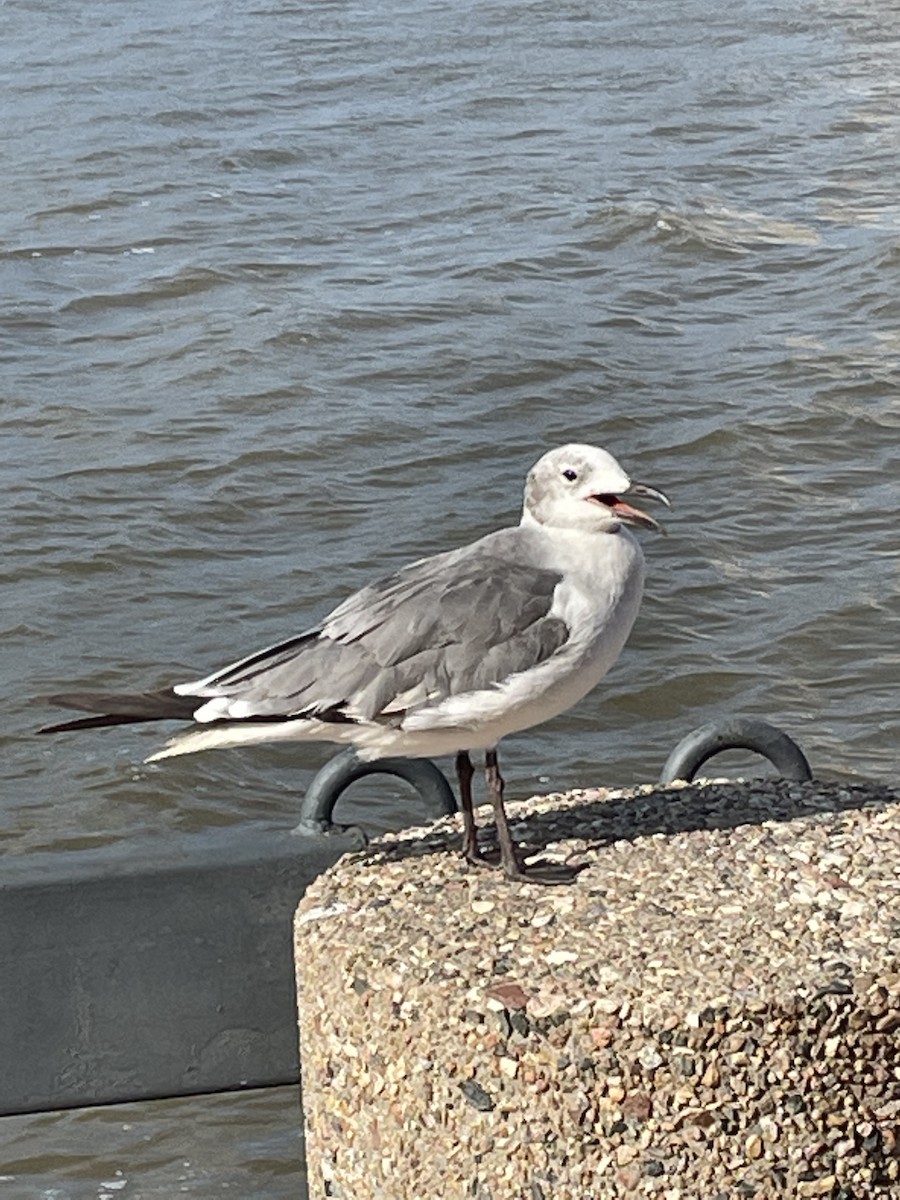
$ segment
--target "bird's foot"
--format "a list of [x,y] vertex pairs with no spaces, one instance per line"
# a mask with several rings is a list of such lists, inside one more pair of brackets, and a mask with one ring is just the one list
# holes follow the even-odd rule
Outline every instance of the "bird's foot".
[[476,844],[472,846],[463,846],[463,856],[470,865],[482,868],[495,868],[500,865],[500,856],[498,850],[485,850]]
[[539,884],[545,886],[557,886],[571,883],[584,868],[586,864],[572,865],[544,860],[539,860],[527,866],[519,862],[504,862],[499,849],[485,849],[479,846],[471,847],[463,847],[463,856],[468,863],[479,868],[502,869],[505,878],[514,881]]
[[570,865],[570,864],[539,860],[525,867],[517,864],[515,868],[503,870],[506,878],[523,882],[539,884],[543,886],[558,886],[571,883],[585,867],[587,864]]

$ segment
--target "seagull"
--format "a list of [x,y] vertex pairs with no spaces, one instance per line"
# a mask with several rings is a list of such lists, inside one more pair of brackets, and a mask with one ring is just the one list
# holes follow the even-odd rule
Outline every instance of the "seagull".
[[351,595],[316,626],[197,680],[158,691],[110,695],[71,693],[50,697],[50,702],[95,714],[46,727],[44,733],[156,720],[188,720],[193,728],[170,741],[147,762],[203,750],[276,741],[325,741],[353,746],[361,759],[455,755],[463,824],[463,856],[474,865],[493,865],[493,857],[479,845],[472,798],[472,751],[484,752],[486,785],[494,813],[501,869],[510,880],[532,880],[510,831],[497,752],[501,738],[547,721],[576,704],[604,677],[619,657],[639,610],[644,581],[644,556],[632,528],[664,531],[654,519],[628,501],[636,496],[670,505],[662,491],[631,480],[613,456],[599,447],[573,443],[546,452],[528,474],[520,524],[492,532],[461,548],[421,559]]

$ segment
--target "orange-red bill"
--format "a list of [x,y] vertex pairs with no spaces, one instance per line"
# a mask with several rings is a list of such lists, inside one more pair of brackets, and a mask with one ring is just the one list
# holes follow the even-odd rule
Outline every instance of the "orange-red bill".
[[[617,495],[603,494],[588,497],[591,501],[606,507],[617,517],[626,524],[662,532],[666,532],[657,521],[642,510],[635,507]],[[669,506],[669,501],[663,493],[647,485],[632,482],[628,490],[629,493],[647,497]]]

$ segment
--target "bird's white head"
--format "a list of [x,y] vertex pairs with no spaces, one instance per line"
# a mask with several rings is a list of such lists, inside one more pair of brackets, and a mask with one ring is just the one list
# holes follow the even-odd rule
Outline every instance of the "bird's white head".
[[600,448],[584,444],[572,443],[550,451],[537,462],[527,477],[522,523],[590,532],[615,532],[622,524],[661,531],[661,527],[652,517],[627,502],[625,496],[638,496],[661,502],[668,506],[669,502],[663,493],[647,485],[633,482],[612,455]]

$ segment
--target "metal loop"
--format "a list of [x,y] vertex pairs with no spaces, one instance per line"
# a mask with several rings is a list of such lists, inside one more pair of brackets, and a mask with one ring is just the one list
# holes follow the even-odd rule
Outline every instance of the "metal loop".
[[332,818],[335,806],[340,796],[353,782],[367,775],[383,773],[399,777],[416,790],[423,805],[425,819],[432,820],[444,815],[454,814],[457,810],[455,796],[445,775],[431,760],[395,757],[366,762],[360,760],[355,750],[351,749],[338,754],[317,773],[301,804],[300,819],[293,832],[300,834],[315,834],[331,832],[334,828]]
[[812,780],[812,772],[808,761],[799,746],[785,733],[767,722],[753,719],[737,718],[723,723],[710,723],[693,731],[680,741],[668,757],[660,776],[660,783],[671,783],[677,780],[691,781],[700,767],[708,760],[722,751],[733,749],[748,749],[756,752],[773,764],[784,779],[797,782]]

